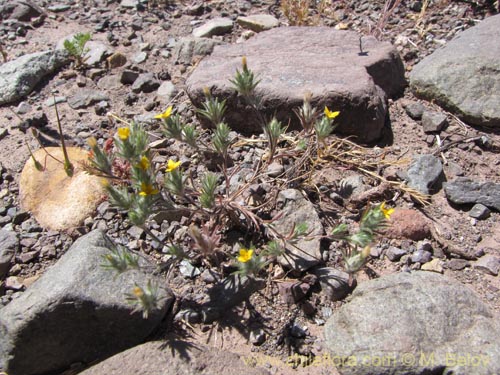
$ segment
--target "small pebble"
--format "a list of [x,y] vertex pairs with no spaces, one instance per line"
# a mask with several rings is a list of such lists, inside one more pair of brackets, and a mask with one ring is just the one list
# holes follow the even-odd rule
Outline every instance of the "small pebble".
[[260,329],[252,330],[250,333],[250,341],[253,345],[258,346],[262,345],[265,342],[266,338],[265,331],[264,333],[263,329],[259,328]]
[[468,215],[472,218],[479,220],[483,220],[488,218],[489,217],[491,212],[489,208],[483,205],[484,204],[475,204],[469,212]]

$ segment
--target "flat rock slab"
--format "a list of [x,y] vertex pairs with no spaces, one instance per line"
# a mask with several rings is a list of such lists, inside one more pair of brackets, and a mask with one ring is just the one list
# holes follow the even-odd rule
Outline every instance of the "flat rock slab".
[[112,355],[142,342],[157,326],[166,313],[174,297],[170,291],[161,286],[165,282],[156,278],[151,281],[158,285],[159,306],[150,313],[148,319],[144,319],[140,311],[134,311],[135,306],[126,302],[125,293],[130,293],[136,284],[144,288],[151,276],[139,271],[131,271],[118,275],[113,271],[103,268],[103,256],[108,254],[112,244],[102,231],[96,230],[78,239],[64,255],[18,298],[0,310],[0,367],[10,375],[31,375],[53,373],[58,373],[76,362],[88,363]]
[[194,37],[198,38],[202,38],[204,37],[208,38],[215,35],[223,35],[231,31],[233,25],[233,21],[229,18],[216,18],[209,21],[203,25],[194,29],[192,33]]
[[[57,147],[48,147],[34,152],[35,158],[46,168],[42,172],[37,170],[31,158],[27,161],[21,173],[19,185],[20,204],[25,210],[30,211],[38,222],[43,228],[55,230],[67,230],[81,225],[86,218],[93,215],[97,206],[105,198],[105,191],[98,177],[90,175],[83,170],[80,164],[88,159],[88,151],[80,148],[72,147],[67,148],[70,161],[75,167],[73,177],[68,177],[60,161],[64,159],[62,149]],[[57,161],[46,155],[46,151],[59,160]]]
[[100,62],[104,61],[107,57],[112,55],[114,51],[113,51],[112,47],[104,43],[97,41],[88,41],[85,45],[85,47],[88,51],[83,57],[85,64],[91,66],[97,66]]
[[69,62],[67,54],[63,51],[44,51],[25,55],[13,60],[0,65],[0,105],[11,103],[27,96],[44,77],[52,73]]
[[54,4],[47,7],[47,11],[48,10],[55,13],[63,12],[68,10],[71,9],[71,6],[67,4],[63,4],[57,3],[58,4]]
[[241,16],[237,18],[237,23],[241,26],[245,28],[249,29],[255,32],[259,32],[271,29],[279,26],[279,20],[273,16],[269,14],[256,14],[244,17],[246,16]]
[[339,368],[341,374],[369,375],[402,375],[447,374],[464,375],[468,374],[483,375],[500,374],[500,321],[472,290],[457,282],[434,272],[417,271],[410,273],[400,273],[363,283],[354,291],[348,302],[344,305],[330,318],[325,327],[325,336],[328,347],[331,352],[331,362],[338,366],[344,359],[344,365]]
[[410,75],[410,85],[416,96],[433,101],[449,111],[454,113],[463,120],[473,125],[500,127],[500,42],[500,14],[483,20],[480,24],[461,33],[446,45],[425,58],[414,67]]
[[88,107],[92,105],[101,101],[108,101],[109,97],[105,94],[101,92],[95,90],[87,89],[83,89],[85,90],[80,90],[74,95],[67,100],[69,106],[73,109],[80,109]]
[[176,44],[173,51],[173,60],[174,64],[191,64],[194,58],[198,56],[205,56],[211,53],[216,45],[223,43],[220,41],[208,38],[202,38],[186,37],[180,39]]
[[493,208],[500,212],[500,184],[489,182],[479,182],[473,181],[465,177],[459,177],[453,181],[444,183],[444,190],[447,198],[452,202],[456,204],[482,204],[485,206]]
[[210,375],[231,375],[235,374],[258,375],[268,375],[269,372],[260,367],[255,367],[245,364],[245,358],[230,352],[182,341],[169,340],[165,342],[161,341],[154,341],[143,344],[118,354],[80,373],[80,375],[137,375],[141,374],[154,375],[193,375],[197,374]]
[[285,27],[265,31],[240,44],[217,46],[211,56],[204,59],[193,72],[186,82],[188,95],[197,107],[204,101],[203,87],[209,87],[213,95],[227,98],[226,120],[233,129],[245,133],[260,132],[261,128],[257,117],[242,104],[229,80],[234,77],[236,69],[241,69],[241,58],[246,55],[249,67],[261,81],[257,89],[262,98],[264,111],[268,118],[274,115],[287,124],[290,118],[292,127],[299,128],[299,122],[291,109],[301,106],[306,91],[311,91],[313,104],[321,109],[326,105],[332,110],[338,110],[342,113],[336,119],[341,133],[357,136],[358,141],[369,142],[379,138],[387,115],[386,97],[391,97],[401,92],[405,85],[404,68],[397,52],[391,44],[377,41],[374,37],[362,37],[361,42],[364,53],[360,53],[360,37],[356,32],[335,30],[327,27]]

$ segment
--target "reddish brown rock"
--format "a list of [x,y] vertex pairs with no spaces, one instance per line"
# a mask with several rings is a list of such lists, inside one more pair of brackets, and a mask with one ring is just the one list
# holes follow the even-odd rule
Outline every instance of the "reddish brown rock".
[[204,59],[187,80],[187,91],[194,104],[199,107],[204,99],[203,88],[208,86],[214,95],[227,98],[226,120],[234,129],[245,133],[259,132],[261,128],[257,119],[238,99],[230,82],[236,70],[241,68],[241,58],[246,55],[249,67],[260,80],[258,91],[262,97],[263,109],[268,117],[275,115],[286,124],[291,119],[291,127],[299,128],[299,122],[291,110],[301,105],[305,91],[311,91],[313,104],[321,109],[326,105],[333,110],[342,112],[337,119],[339,132],[357,136],[358,141],[367,142],[373,141],[380,137],[387,113],[386,98],[399,94],[405,86],[404,67],[392,44],[377,41],[374,37],[363,36],[351,31],[341,31],[326,27],[286,27],[263,32],[241,44],[217,46],[211,56]]
[[425,216],[416,210],[408,209],[396,209],[390,219],[391,226],[385,231],[385,235],[390,238],[405,239],[410,239],[416,241],[431,237],[431,232],[429,224]]
[[120,67],[126,64],[127,63],[127,59],[125,55],[119,52],[115,52],[110,56],[106,59],[107,63],[109,69],[112,69]]

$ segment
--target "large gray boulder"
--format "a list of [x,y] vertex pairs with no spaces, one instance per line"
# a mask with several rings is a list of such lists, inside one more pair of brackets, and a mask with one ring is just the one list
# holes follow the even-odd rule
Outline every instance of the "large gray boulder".
[[70,62],[67,53],[63,51],[50,51],[39,52],[25,55],[16,59],[0,65],[0,105],[14,102],[28,95],[44,77],[55,72],[59,68]]
[[500,14],[483,20],[480,24],[463,32],[443,47],[425,58],[414,67],[410,75],[410,85],[414,93],[419,97],[433,101],[448,110],[454,113],[463,120],[473,125],[500,127],[500,42]]
[[343,360],[345,365],[339,367],[341,374],[372,375],[404,375],[445,374],[464,375],[468,374],[483,375],[500,374],[500,321],[475,293],[460,283],[433,272],[417,271],[418,272],[396,274],[363,283],[356,289],[346,303],[330,318],[325,327],[325,336],[328,347],[331,352],[331,362],[339,366]]
[[[338,110],[342,113],[336,120],[342,133],[356,135],[359,141],[370,142],[379,138],[387,115],[386,97],[391,97],[401,92],[405,86],[404,67],[395,49],[391,44],[377,41],[374,37],[362,36],[352,31],[341,31],[326,27],[285,27],[265,31],[240,44],[217,46],[212,54],[201,62],[186,81],[188,96],[197,107],[204,101],[203,87],[209,87],[214,95],[227,98],[226,121],[236,130],[246,133],[262,131],[257,117],[239,101],[229,80],[233,78],[236,70],[241,68],[241,58],[246,55],[249,67],[260,80],[258,91],[262,97],[263,110],[268,117],[275,115],[286,124],[291,120],[291,126],[297,128],[301,125],[291,109],[301,106],[305,92],[311,91],[314,104],[322,111],[325,104],[332,110]],[[360,37],[363,52],[360,51]]]
[[154,341],[140,345],[118,354],[80,373],[80,375],[137,375],[141,374],[154,375],[231,375],[235,374],[256,375],[265,375],[270,373],[260,367],[252,367],[251,363],[247,365],[245,361],[251,362],[250,358],[246,358],[230,352],[182,341],[170,340],[165,342],[161,341]]
[[113,272],[102,267],[104,255],[109,254],[110,240],[100,231],[96,230],[78,239],[62,258],[19,297],[0,310],[0,367],[10,375],[30,375],[52,373],[62,370],[77,362],[88,363],[114,354],[142,342],[157,326],[166,313],[173,299],[171,292],[162,287],[159,280],[152,280],[159,285],[158,291],[160,299],[158,308],[150,313],[148,319],[144,319],[141,312],[134,311],[134,307],[125,300],[125,293],[130,293],[135,285],[146,286],[149,276],[141,272],[130,271],[118,276]]

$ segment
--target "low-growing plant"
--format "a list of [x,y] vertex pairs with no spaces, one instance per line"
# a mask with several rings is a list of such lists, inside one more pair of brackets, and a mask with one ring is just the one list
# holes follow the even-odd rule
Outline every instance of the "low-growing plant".
[[384,29],[395,10],[400,4],[402,0],[386,0],[380,16],[376,26],[372,31],[372,33],[376,38],[380,38],[384,31]]
[[429,4],[429,0],[424,0],[422,4],[420,12],[416,20],[415,24],[415,28],[417,31],[420,38],[423,38],[427,32],[432,28],[429,26],[426,27],[425,22],[425,15]]
[[226,100],[220,100],[217,98],[212,96],[208,88],[204,88],[205,101],[202,105],[202,108],[196,110],[198,113],[209,120],[212,124],[214,126],[222,122],[226,108]]
[[255,254],[255,249],[252,245],[248,248],[240,247],[239,254],[236,258],[236,262],[238,269],[235,273],[240,275],[247,276],[258,276],[258,275],[268,262],[264,253],[259,255]]
[[314,128],[314,125],[319,115],[319,113],[316,108],[312,106],[311,102],[312,98],[312,94],[309,90],[304,94],[304,98],[302,107],[293,110],[300,122],[302,127],[306,134],[310,134]]
[[328,15],[332,4],[332,0],[317,0],[313,1],[309,0],[280,0],[280,8],[283,14],[288,20],[290,26],[307,26],[320,24],[321,15]]
[[357,230],[351,234],[346,224],[340,224],[332,231],[331,238],[335,240],[340,240],[343,242],[340,247],[342,254],[346,271],[350,274],[353,274],[360,270],[368,262],[370,254],[371,246],[383,229],[385,229],[389,223],[390,216],[394,212],[394,208],[385,208],[385,202],[367,209],[363,214]]
[[303,26],[308,25],[309,21],[311,1],[309,0],[280,0],[280,7],[282,11],[284,16],[288,19],[291,26]]
[[91,34],[87,32],[88,33],[78,33],[74,35],[72,39],[66,39],[64,42],[64,48],[75,62],[75,65],[78,67],[82,66],[85,62],[85,56],[89,50],[89,49],[85,47],[87,42],[92,38]]
[[264,128],[264,133],[267,139],[269,150],[269,161],[271,162],[276,154],[277,149],[281,136],[285,134],[287,128],[283,126],[280,121],[274,118],[269,122],[268,122]]
[[152,310],[156,309],[159,301],[158,296],[158,286],[149,280],[145,287],[138,286],[137,283],[132,290],[132,292],[126,295],[126,300],[131,304],[135,306],[134,312],[142,311],[143,317],[146,320]]
[[[316,166],[331,152],[328,140],[336,126],[334,122],[339,113],[325,106],[322,113],[313,107],[311,94],[305,94],[303,106],[295,111],[303,127],[299,134],[292,135],[286,134],[286,127],[275,117],[268,122],[262,114],[260,118],[267,150],[256,164],[255,170],[238,188],[231,184],[231,178],[242,169],[236,160],[232,159],[231,147],[236,143],[229,125],[225,121],[226,102],[211,95],[210,90],[204,89],[205,101],[197,112],[212,123],[211,130],[199,130],[192,124],[187,124],[172,106],[154,117],[160,122],[164,136],[186,144],[197,155],[214,155],[218,161],[218,171],[200,170],[194,176],[185,169],[180,155],[168,159],[162,168],[163,180],[151,162],[154,156],[148,145],[148,138],[145,129],[139,123],[122,121],[111,142],[102,148],[94,138],[90,138],[88,143],[91,149],[86,169],[90,173],[101,176],[112,204],[127,213],[129,222],[143,229],[151,238],[161,243],[176,260],[189,255],[183,250],[182,242],[175,242],[173,233],[162,240],[149,229],[148,222],[153,215],[163,211],[183,211],[191,221],[185,238],[198,259],[208,265],[219,265],[222,260],[233,259],[239,275],[258,277],[266,266],[287,253],[291,247],[297,247],[300,240],[309,238],[310,232],[307,223],[297,223],[289,233],[281,233],[274,227],[271,213],[277,203],[271,198],[262,204],[250,203],[251,187],[267,179],[272,182],[266,171],[271,162],[280,160],[285,156],[295,164],[279,178],[286,184],[307,185]],[[359,231],[351,235],[342,225],[328,238],[345,241],[342,250],[346,269],[352,274],[359,270],[366,262],[365,249],[384,225],[390,213],[382,204],[366,212],[361,221]],[[259,81],[243,57],[241,70],[237,70],[231,82],[236,92],[256,113],[261,109],[262,99],[256,91]],[[258,245],[241,246],[237,255],[229,254],[223,245],[224,233],[233,228],[242,228],[258,240]],[[155,298],[153,285],[136,287],[126,298],[147,312],[154,308]],[[120,252],[115,252],[105,258],[106,266],[123,273],[128,267],[133,268],[137,263]]]
[[109,253],[104,256],[103,257],[104,262],[101,266],[104,268],[114,270],[119,274],[120,274],[130,269],[139,269],[139,257],[128,250],[124,247],[120,246],[115,246],[110,249]]

